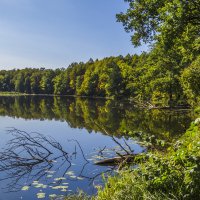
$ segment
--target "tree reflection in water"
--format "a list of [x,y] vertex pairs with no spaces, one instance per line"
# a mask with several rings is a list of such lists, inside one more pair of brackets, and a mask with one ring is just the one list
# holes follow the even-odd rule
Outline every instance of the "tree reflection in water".
[[[120,137],[131,131],[140,131],[149,135],[154,135],[161,139],[169,139],[169,137],[179,137],[189,126],[193,118],[193,113],[189,110],[161,110],[151,109],[153,110],[140,109],[136,107],[131,103],[127,101],[119,101],[100,99],[77,98],[69,97],[27,96],[21,96],[17,97],[0,97],[0,115],[26,119],[55,120],[66,122],[72,128],[88,129],[88,132],[101,132],[107,135],[113,135]],[[106,132],[98,127],[96,124],[101,124],[106,128]]]
[[[6,146],[0,154],[0,171],[4,172],[4,176],[0,180],[2,181],[9,180],[9,182],[4,189],[5,189],[9,192],[19,191],[24,188],[25,190],[34,185],[39,188],[43,188],[44,189],[48,187],[55,189],[62,189],[62,191],[67,191],[67,186],[61,184],[67,180],[76,181],[74,180],[88,179],[91,185],[95,180],[103,174],[111,174],[117,169],[119,165],[112,165],[108,167],[102,171],[94,174],[89,173],[85,173],[85,169],[89,164],[93,164],[94,160],[87,159],[81,146],[77,140],[69,140],[68,144],[74,146],[72,152],[69,152],[64,149],[62,145],[53,138],[49,136],[45,136],[39,133],[33,132],[34,133],[29,133],[15,129],[15,128],[8,129],[8,133],[12,135],[12,139],[8,141]],[[119,143],[115,137],[112,137],[113,141],[118,145],[117,150],[111,150],[113,155],[119,155],[123,156],[132,154],[133,151],[129,145],[124,141],[124,145]],[[71,168],[75,159],[79,159],[80,160],[79,164],[83,166],[79,170],[75,175],[74,172],[70,171]],[[97,157],[106,158],[108,150],[105,146],[103,149],[99,149],[96,153]],[[59,177],[53,179],[53,182],[49,181],[54,173],[59,173]],[[47,185],[41,184],[40,180],[48,183]],[[70,176],[66,178],[66,174]]]
[[[169,142],[178,137],[188,128],[194,114],[188,110],[175,110],[171,111],[163,110],[146,110],[137,108],[129,102],[125,102],[109,100],[66,97],[19,96],[21,97],[0,97],[0,116],[8,116],[16,118],[47,120],[57,120],[65,122],[72,128],[86,129],[89,132],[100,132],[115,139],[122,138],[123,144],[128,152],[132,153],[123,139],[123,136],[127,138],[132,137],[137,141],[156,141],[155,138]],[[105,171],[112,174],[116,166],[103,168],[94,174],[90,173],[92,165],[94,170],[93,159],[84,154],[78,141],[68,141],[64,147],[52,138],[36,133],[28,133],[14,129],[10,129],[9,132],[14,137],[8,143],[6,147],[0,154],[0,168],[1,174],[0,179],[6,181],[6,191],[12,191],[25,190],[29,187],[33,186],[37,188],[59,189],[64,192],[67,188],[67,182],[82,180],[86,186],[85,178],[91,184]],[[127,152],[122,149],[119,144],[115,144],[121,149],[112,151],[106,147],[101,147],[94,155],[101,158],[108,158],[107,152],[113,156],[127,154]],[[72,173],[73,164],[76,160],[79,166],[80,165],[76,173]]]

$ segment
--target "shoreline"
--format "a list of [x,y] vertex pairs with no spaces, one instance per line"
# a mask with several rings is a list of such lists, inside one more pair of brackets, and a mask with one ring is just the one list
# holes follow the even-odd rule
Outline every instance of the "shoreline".
[[66,97],[81,98],[94,99],[111,100],[115,100],[128,101],[129,103],[133,103],[136,107],[141,108],[149,109],[149,110],[153,109],[166,110],[186,110],[191,109],[193,108],[189,105],[176,105],[171,107],[166,105],[167,106],[148,106],[148,102],[146,105],[145,103],[142,105],[139,103],[135,101],[133,101],[133,98],[117,97],[108,97],[92,96],[88,96],[70,95],[65,95],[47,94],[29,94],[25,93],[9,92],[0,92],[0,97],[10,97],[27,96],[36,96],[53,97]]

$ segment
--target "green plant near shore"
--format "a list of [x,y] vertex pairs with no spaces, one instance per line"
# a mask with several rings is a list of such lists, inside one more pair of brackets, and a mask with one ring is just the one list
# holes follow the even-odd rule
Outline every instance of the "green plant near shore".
[[183,136],[170,147],[168,149],[166,153],[156,152],[151,152],[145,155],[146,162],[139,164],[138,168],[133,170],[125,170],[121,172],[118,176],[109,178],[104,189],[98,192],[97,200],[105,200],[109,199],[114,200],[118,200],[129,199],[133,200],[144,199],[187,199],[189,200],[200,199],[200,195],[199,191],[200,187],[200,128],[198,120],[196,120],[196,125],[194,122],[191,126]]
[[80,191],[78,194],[72,195],[68,195],[67,198],[66,196],[64,200],[90,200],[92,197],[89,196]]
[[200,115],[200,107],[198,107],[194,109],[195,114]]
[[77,200],[81,199],[86,200],[142,200],[183,200],[181,199],[191,200],[200,199],[200,195],[199,191],[200,187],[200,120],[197,119],[180,139],[172,144],[167,150],[166,152],[159,151],[155,151],[142,155],[140,155],[137,159],[144,161],[139,164],[137,168],[132,169],[128,168],[119,172],[119,174],[113,177],[109,177],[104,188],[99,187],[97,196],[90,197],[82,194],[65,197],[67,200],[75,199]]

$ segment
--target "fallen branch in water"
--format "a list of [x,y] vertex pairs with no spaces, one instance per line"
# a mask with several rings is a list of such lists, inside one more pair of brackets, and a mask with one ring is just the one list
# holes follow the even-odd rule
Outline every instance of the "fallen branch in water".
[[95,162],[95,165],[99,165],[110,166],[118,165],[123,162],[128,163],[133,162],[135,157],[135,154],[130,155],[129,153],[129,155],[125,155],[118,157],[111,158],[105,159]]
[[112,166],[117,167],[118,170],[122,169],[124,167],[129,165],[129,166],[134,164],[134,165],[145,162],[148,158],[148,156],[144,152],[139,154],[123,155],[123,157],[120,156],[119,158],[118,156],[111,158],[103,159],[96,162],[95,161],[95,165],[106,166]]

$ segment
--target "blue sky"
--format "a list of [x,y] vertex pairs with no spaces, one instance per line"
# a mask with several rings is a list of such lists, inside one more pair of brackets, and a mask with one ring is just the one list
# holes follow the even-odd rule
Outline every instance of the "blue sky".
[[115,14],[126,10],[127,4],[122,0],[0,0],[0,69],[5,69],[31,67],[44,67],[49,68],[66,67],[73,62],[87,61],[91,58],[98,59],[105,57],[138,53],[145,50],[145,46],[135,49],[130,42],[130,35],[125,32],[121,23],[116,23]]

